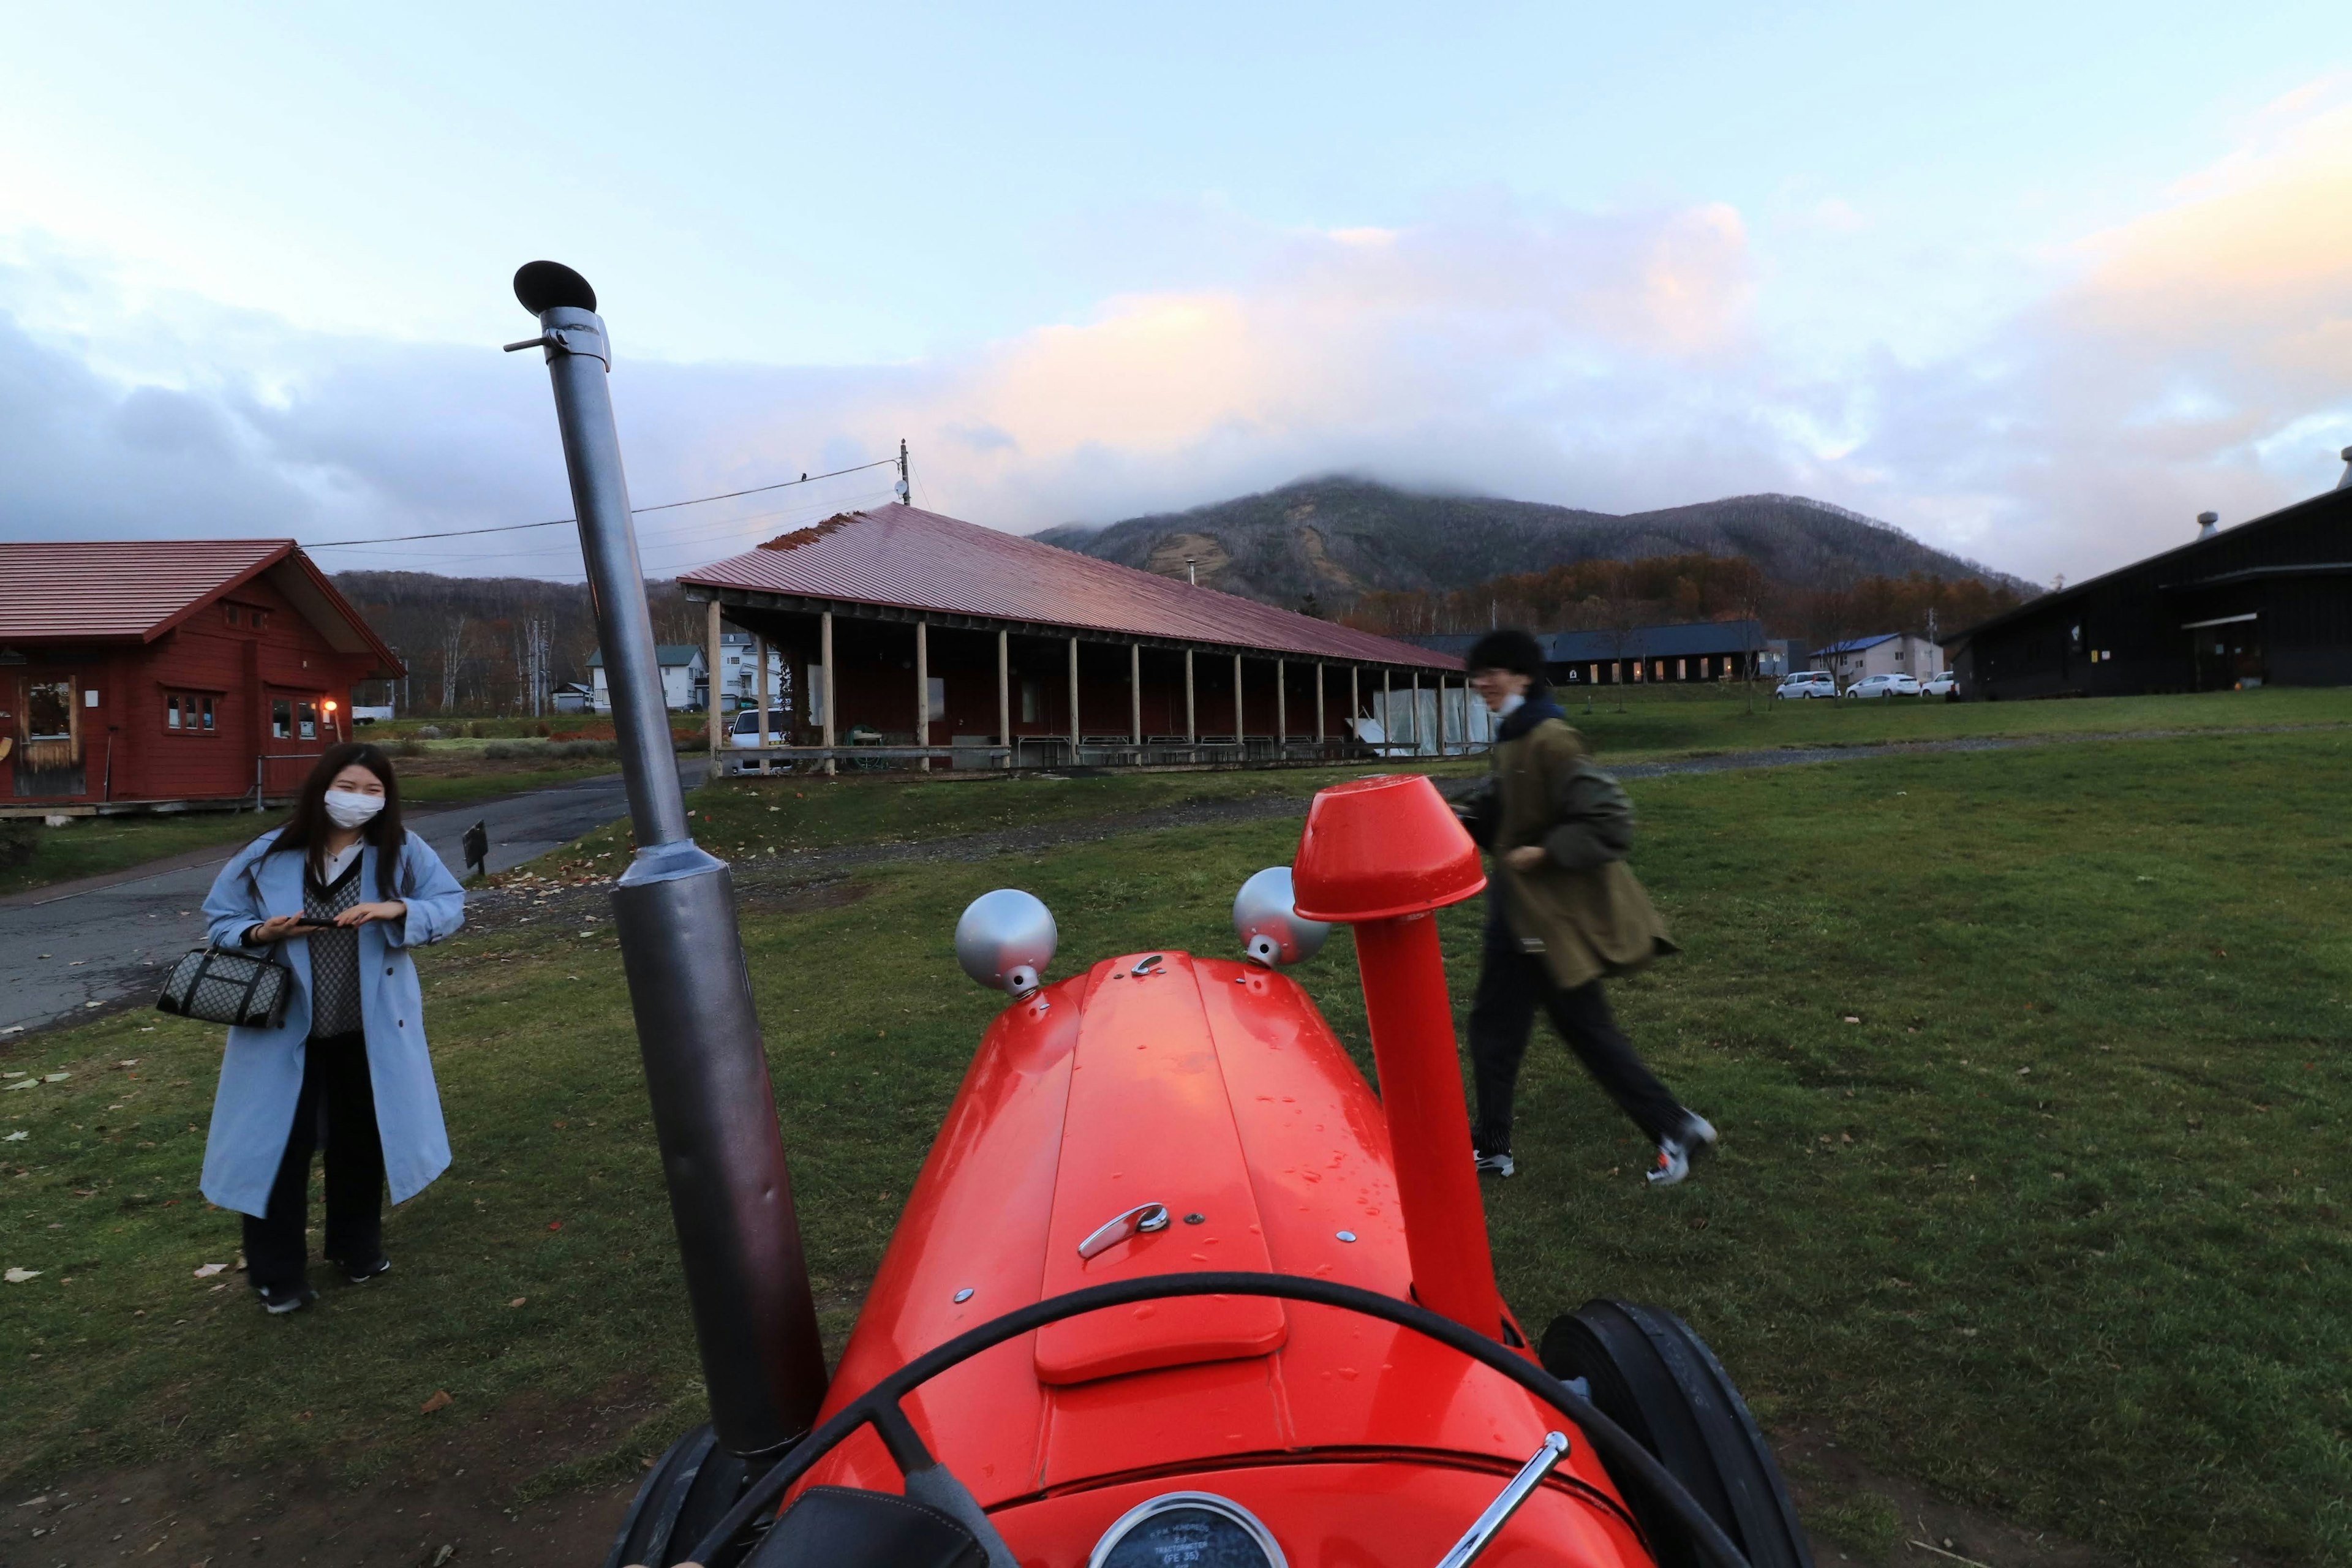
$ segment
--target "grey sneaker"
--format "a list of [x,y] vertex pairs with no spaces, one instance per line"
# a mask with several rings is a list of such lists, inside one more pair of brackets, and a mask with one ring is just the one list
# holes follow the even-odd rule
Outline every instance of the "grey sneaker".
[[1660,1139],[1656,1163],[1645,1176],[1651,1186],[1663,1187],[1675,1185],[1686,1178],[1695,1161],[1713,1152],[1718,1135],[1710,1123],[1695,1113],[1688,1113],[1680,1132]]
[[305,1283],[293,1286],[268,1288],[258,1292],[266,1310],[272,1315],[285,1315],[298,1310],[317,1299],[318,1292]]
[[389,1270],[392,1263],[387,1256],[378,1252],[372,1259],[362,1261],[337,1260],[343,1268],[351,1281],[355,1284],[362,1283]]
[[1516,1164],[1510,1152],[1483,1153],[1474,1149],[1474,1161],[1477,1174],[1482,1178],[1503,1179],[1515,1175]]

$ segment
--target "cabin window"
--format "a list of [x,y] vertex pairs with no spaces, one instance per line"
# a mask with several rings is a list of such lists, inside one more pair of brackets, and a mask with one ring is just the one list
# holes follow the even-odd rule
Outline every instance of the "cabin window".
[[1024,679],[1021,685],[1020,719],[1023,723],[1043,722],[1043,697],[1042,685],[1039,681]]
[[289,699],[273,699],[271,702],[271,735],[273,739],[285,740],[292,737],[292,704]]
[[69,681],[34,682],[27,688],[26,736],[28,742],[69,741],[72,737],[72,689]]
[[227,625],[234,626],[242,625],[242,613],[240,608],[234,605],[225,605],[225,618]]
[[182,733],[216,734],[215,696],[180,692],[173,692],[166,695],[165,719],[167,731]]

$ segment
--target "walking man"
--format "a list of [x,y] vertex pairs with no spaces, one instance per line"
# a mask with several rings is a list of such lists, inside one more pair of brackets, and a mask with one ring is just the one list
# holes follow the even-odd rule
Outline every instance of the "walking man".
[[478,820],[464,833],[461,844],[463,857],[471,875],[487,875],[487,858],[488,845],[486,820]]
[[1625,861],[1634,827],[1631,803],[1613,779],[1598,770],[1549,691],[1541,647],[1525,631],[1503,628],[1480,638],[1467,659],[1470,685],[1499,719],[1489,780],[1460,810],[1473,836],[1494,858],[1482,971],[1468,1030],[1477,1104],[1474,1138],[1478,1173],[1497,1179],[1514,1174],[1511,1135],[1516,1083],[1539,1004],[1588,1071],[1659,1151],[1647,1181],[1664,1187],[1685,1180],[1694,1159],[1711,1151],[1717,1134],[1704,1119],[1682,1106],[1639,1058],[1615,1023],[1601,984],[1677,950]]

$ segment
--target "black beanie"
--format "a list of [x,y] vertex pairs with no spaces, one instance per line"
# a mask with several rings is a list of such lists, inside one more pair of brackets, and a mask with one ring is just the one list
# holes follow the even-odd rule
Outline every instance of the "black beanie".
[[1471,649],[1465,661],[1465,669],[1473,673],[1484,668],[1502,669],[1528,676],[1538,689],[1549,685],[1544,650],[1532,635],[1519,628],[1501,628],[1482,636]]

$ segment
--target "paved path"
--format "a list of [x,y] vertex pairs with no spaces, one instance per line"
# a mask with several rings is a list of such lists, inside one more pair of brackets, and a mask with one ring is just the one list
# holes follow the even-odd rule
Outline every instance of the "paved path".
[[[229,846],[108,877],[37,889],[0,900],[0,1031],[27,1031],[115,1003],[150,1000],[164,965],[205,939],[200,904],[218,868],[237,847]],[[473,821],[486,821],[491,842],[490,869],[509,868],[626,814],[621,774],[615,773],[492,801],[413,814],[408,822],[461,875],[459,840]],[[697,759],[680,762],[681,781],[691,789],[708,763]]]

